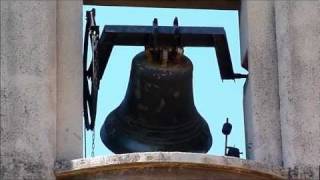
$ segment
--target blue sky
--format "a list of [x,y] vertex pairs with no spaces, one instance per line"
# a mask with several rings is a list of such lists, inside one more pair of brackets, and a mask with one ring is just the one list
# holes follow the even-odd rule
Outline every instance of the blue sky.
[[[245,159],[245,144],[243,114],[243,91],[244,79],[233,81],[221,81],[217,61],[214,48],[185,48],[185,54],[192,60],[194,67],[193,84],[195,105],[199,112],[204,118],[208,122],[213,139],[213,144],[208,154],[219,155],[224,155],[224,135],[220,132],[227,116],[232,124],[233,128],[228,140],[228,145],[238,147],[244,154],[240,156]],[[164,25],[172,25],[174,17],[178,17],[180,26],[195,26],[224,27],[226,32],[234,70],[239,73],[247,73],[240,65],[240,53],[239,30],[238,11],[208,10],[177,9],[161,8],[140,8],[89,6],[83,7],[85,17],[85,11],[96,7],[96,20],[101,32],[104,25],[151,25],[154,18],[158,18],[159,26]],[[125,94],[127,87],[131,65],[132,58],[139,52],[143,50],[143,47],[118,47],[114,48],[110,57],[109,62],[101,83],[99,92],[95,140],[95,155],[108,155],[113,154],[102,143],[100,137],[100,128],[107,115],[119,105]],[[86,132],[86,137],[87,157],[91,155],[92,132]]]

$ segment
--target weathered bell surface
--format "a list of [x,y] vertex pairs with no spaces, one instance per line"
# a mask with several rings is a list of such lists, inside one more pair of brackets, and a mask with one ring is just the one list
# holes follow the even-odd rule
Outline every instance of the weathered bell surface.
[[118,107],[108,115],[101,129],[100,134],[102,141],[109,149],[115,153],[145,152],[156,151],[170,151],[193,152],[207,152],[210,148],[212,144],[212,139],[208,125],[196,110],[193,99],[192,75],[193,67],[191,62],[187,57],[182,55],[178,63],[169,63],[164,67],[159,63],[151,62],[147,57],[145,53],[141,52],[133,59],[130,78],[126,95],[119,107]]

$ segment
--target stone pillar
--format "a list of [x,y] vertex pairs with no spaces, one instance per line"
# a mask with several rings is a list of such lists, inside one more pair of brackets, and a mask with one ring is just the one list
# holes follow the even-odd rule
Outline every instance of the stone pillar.
[[82,43],[82,0],[76,0],[68,1],[64,0],[62,1],[57,1],[57,62],[58,60],[57,69],[57,109],[58,113],[57,120],[57,159],[60,160],[64,159],[67,160],[81,158],[83,149],[82,144],[82,130],[83,132],[82,126],[83,122],[82,117],[82,92],[83,94],[82,85]]
[[285,167],[292,167],[296,166],[305,167],[310,166],[315,169],[319,169],[320,163],[320,17],[320,1],[279,1],[275,3],[277,45],[279,73],[279,82],[280,108],[283,151],[283,161]]
[[243,0],[241,5],[240,18],[241,49],[244,66],[247,57],[248,63],[249,75],[244,88],[244,110],[245,120],[246,150],[248,159],[275,165],[281,165],[282,157],[280,123],[278,85],[278,70],[276,44],[274,14],[274,1],[266,0],[257,1]]
[[44,1],[33,0],[23,1],[9,1],[5,0],[0,2],[1,8],[1,104],[1,121],[0,125],[1,137],[0,155],[1,153],[0,179],[54,179],[53,168],[56,155],[56,56],[56,0]]

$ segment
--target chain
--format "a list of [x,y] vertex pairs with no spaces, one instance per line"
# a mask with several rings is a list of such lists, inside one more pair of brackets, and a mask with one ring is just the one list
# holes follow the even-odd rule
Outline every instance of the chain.
[[92,146],[91,157],[94,157],[95,145],[95,127],[92,132]]
[[86,134],[87,132],[85,128],[84,129],[84,142],[85,140],[84,147],[84,156],[86,159],[87,155],[87,143],[86,145],[87,141],[86,137],[87,139]]

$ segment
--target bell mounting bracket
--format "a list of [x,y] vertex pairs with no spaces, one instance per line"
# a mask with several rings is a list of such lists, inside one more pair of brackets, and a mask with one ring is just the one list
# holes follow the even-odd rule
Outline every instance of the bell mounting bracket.
[[[97,102],[97,98],[100,81],[103,75],[113,48],[115,45],[124,46],[143,46],[147,48],[157,49],[157,47],[215,47],[220,74],[222,80],[233,80],[239,78],[246,78],[248,75],[234,73],[225,30],[221,27],[195,27],[179,26],[177,17],[174,19],[173,26],[158,26],[158,22],[155,18],[152,26],[140,26],[118,25],[105,25],[100,37],[99,36],[99,28],[96,24],[95,19],[95,10],[94,9],[86,12],[86,18],[87,20],[84,40],[83,67],[84,79],[84,114],[85,126],[87,130],[93,130],[95,121]],[[93,57],[88,69],[87,67],[87,58],[88,40],[90,37]],[[89,84],[91,84],[91,92],[89,89]]]

